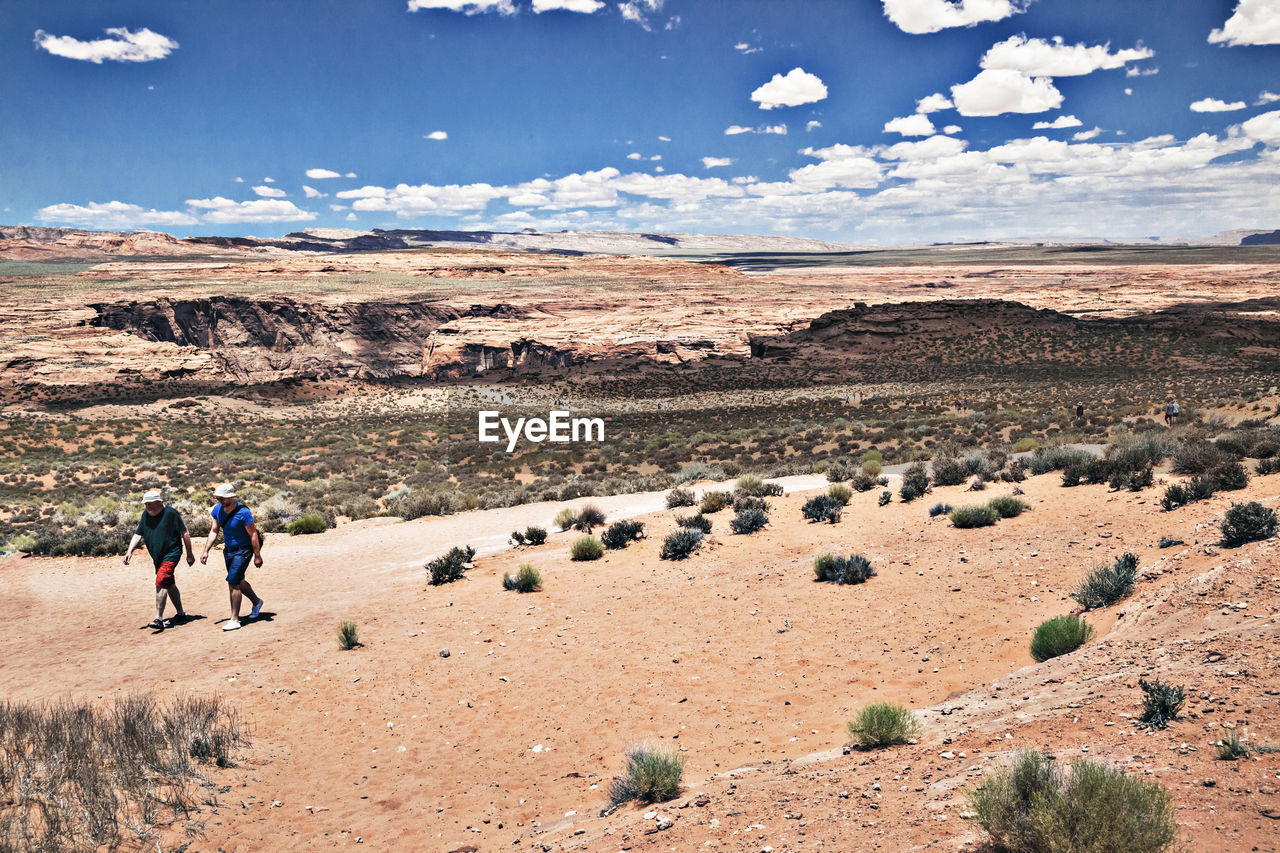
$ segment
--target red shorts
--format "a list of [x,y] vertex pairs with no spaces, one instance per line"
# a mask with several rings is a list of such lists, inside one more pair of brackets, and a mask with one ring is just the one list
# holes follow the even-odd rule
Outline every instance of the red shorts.
[[157,589],[164,588],[171,588],[175,586],[174,571],[177,561],[163,561],[158,568],[155,581],[155,585]]

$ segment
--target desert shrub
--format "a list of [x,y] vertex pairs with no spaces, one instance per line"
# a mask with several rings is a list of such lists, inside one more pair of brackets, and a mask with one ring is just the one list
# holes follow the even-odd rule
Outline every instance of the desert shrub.
[[614,806],[633,800],[650,803],[665,802],[678,796],[685,760],[676,750],[668,751],[645,745],[637,745],[627,749],[623,774],[612,781],[609,790],[610,803]]
[[938,454],[932,458],[933,484],[940,486],[958,485],[964,482],[968,476],[969,472],[963,460],[953,455]]
[[736,512],[735,518],[730,521],[731,533],[743,535],[751,534],[760,530],[768,523],[768,517],[765,511],[757,507],[748,507]]
[[1207,474],[1207,478],[1212,481],[1216,491],[1229,491],[1243,489],[1247,487],[1249,480],[1249,475],[1241,463],[1237,461],[1232,461],[1213,467]]
[[826,494],[830,497],[840,502],[841,506],[847,505],[851,499],[853,492],[850,487],[841,483],[831,484]]
[[814,570],[817,581],[835,583],[841,585],[853,585],[864,583],[876,574],[868,559],[860,555],[852,555],[847,558],[824,554],[814,560]]
[[721,479],[722,469],[716,469],[709,466],[705,463],[698,461],[683,466],[673,478],[675,483],[680,484],[701,480],[716,480]]
[[679,487],[675,487],[666,496],[666,504],[667,508],[675,508],[679,507],[692,506],[696,504],[696,500],[693,491]]
[[535,592],[542,589],[542,578],[538,570],[529,564],[522,564],[514,577],[504,572],[502,580],[503,589],[517,591],[521,593]]
[[1030,470],[1035,475],[1041,475],[1056,470],[1062,470],[1071,465],[1085,463],[1093,458],[1091,454],[1081,449],[1068,447],[1060,445],[1051,445],[1036,449],[1030,459]]
[[1178,826],[1171,798],[1158,783],[1145,781],[1097,763],[1082,760],[1073,765],[1068,774],[1057,770],[1049,756],[1026,750],[1015,757],[1012,767],[993,774],[968,796],[978,822],[991,837],[997,849],[1013,853],[1162,853],[1174,847],[1178,839]]
[[922,463],[917,462],[908,467],[903,474],[899,495],[903,502],[910,502],[922,496],[930,491],[929,479],[925,467]]
[[956,528],[974,528],[994,525],[1000,516],[995,509],[988,505],[973,504],[954,508],[948,513],[948,517]]
[[524,537],[528,544],[532,546],[536,546],[544,544],[547,538],[547,532],[544,528],[536,526],[529,526],[524,532]]
[[323,532],[329,528],[325,520],[320,516],[312,514],[306,514],[289,523],[287,527],[288,534],[292,536],[314,534]]
[[669,560],[677,560],[686,558],[699,548],[705,534],[699,529],[684,527],[666,536],[660,550],[660,559]]
[[1081,646],[1092,636],[1093,630],[1089,624],[1079,617],[1067,615],[1052,618],[1041,623],[1035,631],[1031,645],[1031,654],[1038,663],[1073,651]]
[[868,491],[878,486],[882,486],[887,485],[887,479],[883,477],[873,477],[864,473],[858,473],[851,478],[850,485],[852,489],[860,493]]
[[758,497],[776,496],[775,497],[784,495],[784,488],[780,483],[772,482],[765,482],[760,491]]
[[879,477],[883,470],[882,463],[878,460],[866,460],[861,467],[861,474],[874,479]]
[[918,718],[906,708],[896,704],[885,702],[871,704],[864,707],[847,723],[847,729],[851,737],[855,739],[860,747],[866,749],[877,748],[906,743],[923,729]]
[[578,519],[578,512],[568,506],[560,510],[553,519],[553,524],[562,531],[570,529]]
[[986,451],[978,447],[964,454],[963,461],[967,473],[985,479],[989,478],[995,468]]
[[112,526],[100,525],[93,521],[81,520],[72,527],[65,530],[57,523],[49,524],[38,528],[31,533],[34,541],[28,554],[45,556],[113,556],[124,553],[137,526],[137,520],[132,518]]
[[1173,455],[1172,468],[1173,473],[1194,475],[1203,473],[1230,460],[1225,452],[1213,443],[1202,439],[1190,439],[1180,443]]
[[606,548],[613,550],[623,549],[633,541],[638,540],[644,536],[644,523],[637,521],[621,520],[612,524],[600,538]]
[[767,514],[770,509],[769,503],[762,498],[748,495],[738,495],[733,501],[732,506],[735,512],[741,512],[748,509],[757,509]]
[[339,626],[337,632],[337,639],[338,645],[341,650],[350,650],[361,645],[358,638],[358,625],[353,621],[343,621]]
[[1216,756],[1218,760],[1233,761],[1247,756],[1249,752],[1248,746],[1242,741],[1238,732],[1232,730],[1215,744],[1216,748]]
[[950,504],[940,502],[932,506],[929,511],[929,516],[931,519],[940,515],[945,515],[951,512],[953,508]]
[[1112,467],[1106,460],[1093,457],[1086,453],[1083,458],[1069,463],[1062,470],[1062,486],[1067,487],[1073,487],[1082,483],[1093,484],[1099,484],[1108,482],[1111,475]]
[[1159,548],[1164,549],[1185,544],[1183,540],[1171,538],[1172,537],[1162,536],[1157,544]]
[[704,493],[701,501],[699,505],[701,512],[705,514],[712,514],[722,510],[732,504],[732,496],[729,492],[721,491],[709,491]]
[[1127,470],[1119,468],[1114,468],[1107,483],[1113,490],[1126,490],[1136,492],[1152,486],[1154,482],[1154,470],[1148,466],[1137,470]]
[[1151,682],[1139,678],[1139,685],[1144,693],[1143,711],[1137,720],[1139,724],[1153,730],[1157,728],[1164,729],[1171,722],[1176,720],[1185,702],[1185,693],[1182,688],[1165,683],[1157,679]]
[[458,510],[452,495],[445,493],[411,490],[388,501],[388,512],[407,521],[426,516],[435,516],[452,514]]
[[883,455],[881,451],[872,447],[863,453],[861,461],[864,466],[868,463],[883,463]]
[[1018,498],[1010,495],[996,497],[989,500],[987,506],[993,510],[1002,518],[1011,518],[1019,515],[1030,508],[1029,504]]
[[1076,601],[1087,611],[1109,606],[1132,593],[1136,580],[1138,558],[1133,553],[1124,553],[1109,566],[1100,566],[1092,570],[1069,596]]
[[589,504],[582,507],[579,511],[572,525],[576,530],[589,533],[595,526],[599,526],[605,524],[605,516],[604,512],[594,505]]
[[1260,459],[1256,464],[1255,469],[1256,474],[1260,476],[1264,476],[1280,472],[1280,456],[1276,457]]
[[427,562],[426,568],[430,576],[430,584],[439,585],[457,580],[461,578],[475,556],[475,549],[469,545],[464,548],[454,546],[446,554]]
[[980,476],[975,476],[973,480],[969,485],[966,491],[981,491],[986,489],[987,485],[984,478]]
[[857,473],[858,467],[856,463],[844,457],[830,461],[825,472],[826,479],[830,482],[840,482],[849,480]]
[[1127,436],[1117,439],[1106,448],[1105,457],[1114,469],[1132,472],[1159,465],[1177,450],[1177,444],[1160,435],[1143,434]]
[[886,506],[892,501],[892,495],[890,491],[886,490],[879,495],[878,502],[878,506]]
[[1010,459],[1004,468],[999,472],[998,477],[1001,481],[1014,483],[1026,481],[1026,467],[1024,461],[1020,459]]
[[1277,513],[1255,501],[1242,504],[1233,504],[1226,512],[1221,524],[1222,536],[1222,544],[1227,547],[1238,547],[1249,542],[1268,539],[1277,533]]
[[806,501],[802,508],[802,516],[811,522],[821,522],[825,521],[834,524],[840,520],[844,504],[837,499],[829,495],[817,495]]
[[712,522],[700,512],[694,516],[684,517],[676,517],[676,522],[679,527],[698,530],[705,534],[711,534]]
[[1191,499],[1187,489],[1183,486],[1179,484],[1170,484],[1166,489],[1161,501],[1162,508],[1167,512],[1185,505],[1189,503]]
[[764,486],[764,482],[762,478],[755,474],[749,474],[738,478],[735,484],[735,489],[746,494],[754,496],[759,496]]
[[604,554],[604,546],[599,538],[589,534],[576,538],[570,546],[571,559],[577,561],[589,561],[598,559]]
[[1039,446],[1038,441],[1030,437],[1025,437],[1020,439],[1012,445],[1011,452],[1016,453],[1022,453],[1036,450]]

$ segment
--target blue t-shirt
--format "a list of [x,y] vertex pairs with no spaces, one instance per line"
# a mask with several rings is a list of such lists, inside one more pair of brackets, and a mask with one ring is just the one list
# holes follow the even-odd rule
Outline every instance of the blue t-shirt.
[[255,522],[249,509],[241,503],[231,516],[227,518],[222,506],[218,504],[211,510],[211,515],[221,528],[224,536],[224,550],[229,551],[252,550],[251,538],[245,526]]

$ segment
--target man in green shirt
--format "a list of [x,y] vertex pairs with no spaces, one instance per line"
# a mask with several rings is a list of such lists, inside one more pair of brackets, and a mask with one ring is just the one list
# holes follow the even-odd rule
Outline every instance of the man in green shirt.
[[141,542],[145,542],[156,569],[156,619],[147,626],[161,631],[169,625],[162,616],[168,599],[172,599],[176,611],[174,619],[179,622],[185,621],[186,616],[174,578],[174,570],[185,546],[186,559],[189,566],[194,564],[195,559],[190,535],[178,512],[174,508],[165,506],[160,491],[152,490],[143,495],[144,511],[124,557],[124,565],[130,564],[133,553]]

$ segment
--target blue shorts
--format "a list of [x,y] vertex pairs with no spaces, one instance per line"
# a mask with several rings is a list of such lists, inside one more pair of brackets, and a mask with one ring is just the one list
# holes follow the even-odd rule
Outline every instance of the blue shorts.
[[243,581],[248,567],[253,557],[253,551],[247,549],[238,551],[224,551],[224,557],[227,569],[226,579],[229,584],[238,585]]

